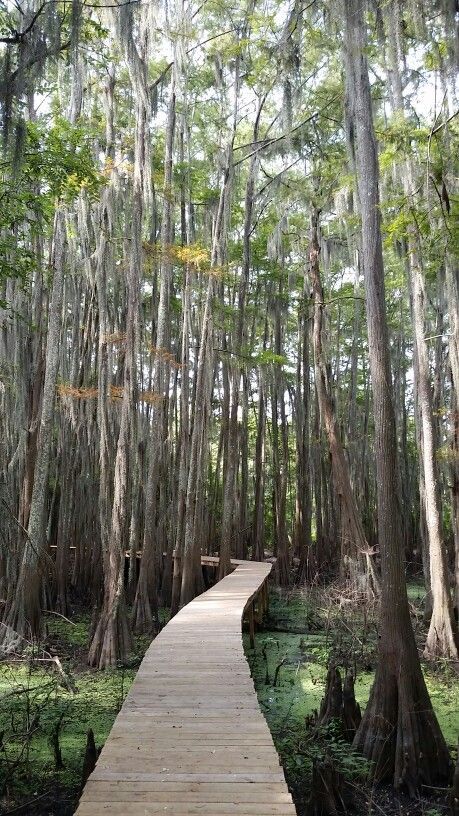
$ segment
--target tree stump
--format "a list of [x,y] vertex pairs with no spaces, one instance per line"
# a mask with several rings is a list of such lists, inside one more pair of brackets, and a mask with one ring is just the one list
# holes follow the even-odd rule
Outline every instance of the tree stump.
[[342,778],[335,768],[330,757],[326,757],[322,760],[315,760],[313,764],[311,788],[311,794],[308,804],[307,813],[311,816],[337,816],[337,814],[346,812],[346,808],[341,793],[342,783]]
[[350,742],[352,742],[361,720],[361,712],[360,707],[355,698],[354,679],[352,670],[347,670],[343,688],[343,704],[342,717],[344,728],[344,737]]
[[351,670],[347,671],[343,687],[340,671],[334,663],[330,663],[327,675],[325,693],[324,697],[321,702],[319,714],[317,720],[317,725],[326,725],[332,721],[336,722],[341,726],[343,735],[347,741],[352,742],[361,720],[361,713],[359,704],[355,701],[354,678]]
[[327,675],[325,691],[325,695],[321,702],[318,721],[318,725],[325,725],[333,720],[342,721],[343,695],[342,683],[340,672],[334,663],[330,663]]
[[92,729],[89,729],[87,733],[87,739],[85,753],[83,763],[81,786],[82,791],[88,779],[95,767],[99,753],[96,746],[94,736]]

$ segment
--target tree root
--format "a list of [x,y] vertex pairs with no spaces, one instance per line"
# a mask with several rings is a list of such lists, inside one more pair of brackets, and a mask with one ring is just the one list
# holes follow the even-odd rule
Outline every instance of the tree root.
[[112,667],[116,667],[118,663],[124,661],[133,648],[132,637],[124,604],[120,598],[114,608],[108,611],[103,610],[98,622],[91,644],[88,656],[89,665],[101,669]]
[[156,602],[152,604],[149,597],[148,591],[142,587],[139,582],[132,611],[132,624],[135,632],[139,634],[156,634],[159,630],[159,623],[157,606]]
[[449,781],[451,770],[449,753],[432,708],[422,676],[419,681],[416,675],[410,673],[408,665],[402,666],[398,677],[389,671],[387,666],[378,668],[367,708],[353,743],[353,747],[365,756],[371,763],[371,777],[377,782],[392,780],[396,789],[406,789],[413,798],[422,785],[432,786]]
[[318,725],[326,725],[333,720],[341,726],[343,735],[347,741],[352,742],[361,720],[360,706],[356,703],[354,688],[354,677],[352,671],[347,671],[343,687],[339,669],[331,662],[327,674],[325,693],[321,703],[317,721]]
[[451,610],[442,610],[440,614],[435,612],[435,606],[431,617],[429,629],[425,645],[424,656],[428,659],[434,659],[438,657],[445,657],[454,660],[458,660],[458,646],[457,627]]

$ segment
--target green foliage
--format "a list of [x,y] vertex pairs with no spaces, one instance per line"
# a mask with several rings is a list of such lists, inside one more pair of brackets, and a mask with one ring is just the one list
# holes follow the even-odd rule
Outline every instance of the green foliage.
[[444,60],[448,52],[448,45],[446,40],[437,40],[429,44],[425,50],[424,55],[424,64],[427,70],[431,71],[435,71],[441,68]]
[[108,29],[97,19],[88,15],[84,15],[80,32],[80,42],[90,45],[96,44],[104,41],[108,34]]
[[283,366],[288,365],[288,359],[286,356],[277,354],[271,350],[268,349],[260,352],[252,358],[254,366]]
[[64,117],[56,117],[50,127],[45,123],[29,123],[25,155],[26,163],[23,170],[24,174],[29,174],[28,183],[38,182],[41,186],[41,197],[45,196],[49,207],[56,199],[70,205],[83,190],[91,198],[96,198],[104,181],[103,177],[96,167],[93,154],[93,134],[87,131],[84,124],[71,125]]
[[396,240],[406,239],[409,226],[413,224],[413,219],[409,212],[402,210],[389,220],[386,220],[384,225],[386,238],[386,245],[389,246]]
[[[313,763],[329,758],[337,772],[348,782],[364,782],[368,775],[370,766],[367,760],[352,749],[348,742],[343,740],[338,727],[336,723],[331,722],[324,726],[309,728],[305,726],[303,734],[299,733],[296,741],[291,737],[284,740],[283,749],[287,758],[285,767],[291,778],[297,781],[298,785],[309,787],[311,782]],[[290,752],[296,746],[296,751]]]
[[7,153],[0,180],[0,282],[9,277],[27,281],[39,261],[34,242],[50,234],[57,200],[69,205],[83,192],[91,198],[96,197],[105,179],[97,168],[92,151],[92,137],[83,124],[73,125],[61,117],[56,117],[50,124],[45,121],[27,123],[23,153],[18,167],[12,171]]

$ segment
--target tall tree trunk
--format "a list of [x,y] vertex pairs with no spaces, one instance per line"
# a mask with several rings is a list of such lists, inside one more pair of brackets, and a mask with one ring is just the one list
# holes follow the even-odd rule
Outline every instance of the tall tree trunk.
[[453,265],[455,260],[451,257],[446,258],[445,272],[448,300],[449,322],[449,356],[453,386],[451,396],[450,410],[451,414],[450,423],[451,466],[450,470],[452,505],[452,518],[455,548],[455,604],[456,614],[459,620],[459,268]]
[[311,218],[311,239],[309,257],[310,263],[309,267],[313,294],[314,308],[313,340],[315,377],[321,420],[326,433],[331,457],[332,472],[335,492],[340,501],[341,553],[340,574],[349,580],[353,591],[362,592],[372,598],[379,590],[379,585],[371,559],[371,554],[365,536],[362,523],[352,488],[348,464],[341,441],[336,420],[329,379],[328,367],[323,347],[323,324],[324,294],[320,276],[319,257],[320,250],[318,233],[319,225],[319,212],[314,208]]
[[[124,587],[124,574],[126,539],[130,516],[129,509],[129,483],[131,467],[131,445],[138,442],[132,428],[137,419],[137,362],[136,357],[139,315],[140,273],[142,262],[143,169],[146,134],[147,113],[141,96],[137,101],[133,192],[132,203],[132,229],[130,255],[128,268],[126,333],[120,425],[116,454],[113,489],[113,500],[109,532],[102,533],[104,561],[104,595],[102,609],[90,647],[88,661],[90,665],[105,668],[125,660],[132,648],[132,638],[126,607]],[[99,418],[101,422],[101,464],[107,455],[103,448],[107,443],[106,438],[102,438],[105,407],[99,405]],[[104,359],[107,336],[100,336],[99,345],[102,361]],[[106,500],[107,486],[100,484],[104,489],[103,501]],[[105,372],[101,370],[102,385],[106,388],[104,380]],[[100,301],[102,311],[107,307]],[[101,275],[104,268],[101,264]]]
[[450,772],[450,757],[430,701],[422,672],[410,618],[404,570],[398,497],[397,444],[392,395],[392,383],[386,310],[380,217],[378,157],[373,122],[371,95],[366,56],[366,34],[363,7],[360,0],[345,0],[345,39],[346,100],[354,130],[355,161],[362,222],[362,243],[370,364],[373,392],[377,481],[378,531],[381,554],[382,583],[380,617],[379,657],[375,679],[368,704],[353,745],[372,761],[372,772],[376,779],[392,778],[397,789],[405,785],[412,795],[423,784],[435,784],[448,779]]
[[[230,369],[231,398],[230,403],[228,435],[228,454],[224,477],[224,485],[222,527],[219,564],[219,579],[223,578],[230,571],[231,547],[234,526],[236,489],[239,451],[238,413],[241,378],[243,374],[243,367],[240,360],[236,358],[231,360]],[[243,260],[237,300],[237,317],[236,330],[233,334],[231,351],[235,354],[241,353],[245,345],[245,311],[250,269],[250,240],[256,176],[258,168],[258,157],[255,151],[250,161],[245,196],[243,244]],[[259,106],[255,120],[253,139],[255,144],[257,140],[259,122],[263,101]],[[237,99],[239,80],[239,61],[236,70],[235,86]],[[237,533],[238,537],[243,534],[240,529]]]
[[[288,449],[285,404],[284,392],[285,388],[281,363],[275,362],[273,368],[273,374],[271,406],[272,412],[273,487],[274,491],[275,520],[276,562],[275,572],[277,581],[281,586],[287,586],[290,580],[289,561],[289,545],[287,533],[287,521],[286,517],[287,505],[288,467]],[[280,277],[278,290],[274,308],[274,351],[277,357],[281,358],[283,349],[281,320],[282,280]],[[281,422],[279,435],[279,414]]]
[[190,282],[191,272],[187,264],[183,296],[182,341],[181,361],[182,373],[180,396],[180,436],[179,467],[177,501],[177,519],[175,545],[175,554],[173,574],[171,606],[171,616],[179,611],[183,559],[187,487],[189,460],[189,438],[190,434],[189,421],[189,342],[190,320]]
[[308,308],[309,300],[309,281],[305,273],[303,288],[303,300],[299,310],[298,323],[298,355],[296,376],[295,415],[297,461],[296,472],[297,476],[295,520],[295,550],[300,562],[298,574],[299,581],[313,577],[316,567],[312,549],[311,532],[312,506],[311,475],[312,469],[310,435],[310,403],[311,399],[310,386],[310,337]]
[[319,569],[325,563],[324,542],[323,505],[321,470],[321,440],[320,415],[317,392],[317,384],[315,381],[314,386],[314,408],[313,431],[313,455],[312,459],[313,471],[314,497],[314,510],[316,534],[316,558],[317,564],[316,569]]
[[[190,357],[189,352],[191,329],[191,283],[192,279],[191,266],[187,262],[185,270],[185,276],[182,297],[182,317],[180,402],[180,436],[178,444],[177,514],[175,532],[175,557],[173,561],[173,567],[171,597],[171,615],[175,615],[179,611],[181,590],[184,543],[187,486],[189,462],[190,428]],[[182,246],[188,246],[193,241],[192,226],[192,218],[190,196],[190,177],[182,176],[181,195],[181,234]],[[180,131],[180,160],[183,166],[185,159],[185,136],[186,134],[187,155],[189,160],[190,142],[190,133],[184,116]]]
[[8,651],[21,645],[24,637],[39,637],[41,628],[41,592],[46,563],[45,512],[48,488],[48,477],[52,448],[55,396],[59,364],[59,356],[62,316],[64,273],[66,233],[65,222],[65,211],[59,204],[55,216],[52,257],[52,265],[54,272],[49,310],[45,371],[38,443],[27,533],[15,595],[5,616],[0,632],[0,643],[3,651]]
[[[430,591],[433,606],[424,654],[429,657],[442,656],[458,659],[459,636],[454,618],[449,585],[447,557],[441,526],[441,511],[438,486],[438,470],[436,461],[432,387],[425,327],[425,294],[420,241],[415,223],[409,223],[407,230],[407,265],[415,349],[415,385],[417,393],[417,412],[420,468],[422,472],[420,479],[424,501],[425,525],[428,539]],[[388,35],[390,71],[395,111],[404,117],[403,88],[399,65],[400,61],[397,33],[399,9],[397,0],[392,0],[385,14]],[[416,187],[412,161],[410,157],[404,162],[403,175],[403,185],[406,198],[412,205],[416,200]]]
[[135,629],[139,632],[149,631],[157,620],[158,613],[156,565],[161,557],[158,551],[157,509],[157,498],[164,447],[165,414],[168,405],[170,340],[169,331],[169,310],[171,279],[170,247],[172,243],[173,196],[172,192],[173,172],[173,152],[176,116],[175,75],[173,73],[171,92],[168,111],[164,168],[164,208],[161,229],[161,248],[160,291],[158,308],[155,359],[154,391],[159,403],[153,407],[150,447],[150,460],[146,490],[144,535],[138,584],[132,612]]
[[[430,657],[442,656],[458,660],[458,648],[459,642],[456,623],[454,619],[450,591],[446,550],[442,534],[437,482],[438,475],[436,461],[434,434],[432,394],[427,344],[425,339],[424,312],[425,296],[419,249],[413,227],[408,230],[408,242],[410,282],[412,298],[413,323],[417,360],[419,413],[422,441],[420,466],[423,470],[423,483],[425,495],[425,517],[428,536],[430,567],[430,582],[433,608],[425,648],[425,656]],[[406,194],[412,196],[413,190],[411,169],[407,167]]]
[[[252,542],[252,559],[261,561],[264,557],[264,500],[265,478],[266,434],[266,397],[265,374],[261,366],[258,371],[258,406],[257,431],[255,449],[255,461],[254,465],[255,473],[254,502]],[[266,317],[264,331],[263,350],[266,351],[268,324]]]
[[184,539],[180,604],[184,606],[192,600],[199,591],[202,585],[201,561],[201,543],[195,534],[195,529],[198,500],[197,492],[202,468],[203,452],[202,447],[205,433],[206,413],[206,407],[209,397],[209,376],[208,371],[211,354],[212,338],[212,317],[211,313],[214,288],[214,278],[210,273],[208,282],[206,302],[204,311],[197,368],[193,426],[191,444],[186,500]]

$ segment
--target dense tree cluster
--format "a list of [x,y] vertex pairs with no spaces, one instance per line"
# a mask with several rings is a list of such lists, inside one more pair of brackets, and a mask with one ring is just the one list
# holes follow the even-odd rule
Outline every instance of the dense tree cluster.
[[95,608],[89,662],[100,669],[115,664],[130,652],[132,631],[154,632],[160,604],[177,610],[202,590],[201,553],[220,554],[220,578],[230,570],[230,557],[262,559],[266,550],[275,555],[278,583],[339,579],[357,599],[380,598],[380,670],[354,743],[374,761],[375,774],[414,791],[421,781],[432,785],[448,775],[448,754],[426,691],[410,620],[404,573],[422,568],[429,593],[426,657],[459,657],[454,605],[459,609],[459,252],[457,168],[459,133],[457,78],[459,35],[454,1],[342,0],[338,2],[286,0],[156,4],[147,0],[107,3],[25,1],[0,5],[0,102],[3,130],[0,185],[0,554],[1,648],[5,654],[40,634],[42,609],[53,608],[65,616],[76,599]]

